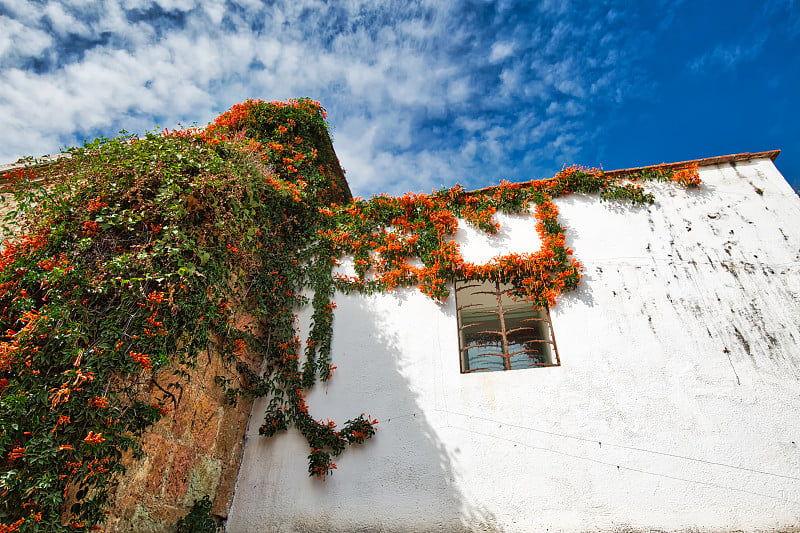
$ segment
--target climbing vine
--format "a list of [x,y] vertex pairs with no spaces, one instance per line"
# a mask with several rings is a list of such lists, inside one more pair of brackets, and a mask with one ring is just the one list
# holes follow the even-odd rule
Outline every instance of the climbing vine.
[[[538,305],[552,305],[560,293],[577,287],[582,268],[568,247],[553,199],[571,193],[598,193],[607,200],[654,201],[641,185],[646,180],[670,180],[685,186],[699,186],[698,170],[661,168],[613,177],[595,169],[567,167],[551,179],[466,193],[460,186],[428,194],[352,199],[329,140],[325,112],[317,102],[303,99],[282,102],[248,101],[233,107],[204,129],[102,139],[72,150],[56,163],[13,171],[6,195],[13,196],[16,208],[6,219],[22,225],[17,237],[4,241],[0,261],[0,531],[100,530],[114,487],[124,472],[123,453],[141,454],[138,437],[177,404],[176,393],[202,354],[223,358],[232,372],[217,379],[230,398],[265,396],[269,404],[259,432],[267,437],[294,426],[309,441],[309,474],[323,479],[337,467],[333,460],[349,446],[372,438],[377,421],[362,413],[341,425],[313,418],[304,397],[309,388],[332,377],[331,346],[335,291],[368,293],[415,285],[434,299],[447,298],[453,277],[507,281]],[[534,213],[543,248],[534,254],[504,254],[483,265],[465,262],[453,237],[459,218],[491,234],[497,231],[496,212]],[[308,304],[314,309],[308,338],[299,339],[296,310]],[[356,275],[342,274],[337,265],[351,256]]]
[[[504,183],[485,191],[467,192],[458,186],[429,194],[407,194],[401,197],[378,196],[369,201],[357,199],[338,209],[320,208],[326,227],[318,231],[321,246],[334,258],[354,257],[355,275],[334,274],[335,287],[344,292],[354,291],[364,292],[385,291],[400,286],[416,286],[432,298],[445,299],[449,294],[449,282],[455,277],[471,280],[493,280],[513,284],[518,295],[532,300],[538,306],[553,305],[560,293],[574,289],[581,278],[581,266],[565,243],[564,227],[558,223],[558,210],[552,199],[574,193],[599,193],[603,200],[625,200],[640,204],[654,202],[654,197],[641,186],[644,181],[671,181],[687,187],[698,187],[700,183],[696,166],[677,170],[666,167],[656,167],[619,176],[610,176],[597,169],[572,166],[564,169],[551,179],[521,184]],[[508,213],[534,213],[542,247],[537,253],[501,255],[482,265],[466,262],[460,253],[459,244],[452,239],[460,219],[488,233],[495,233],[500,227],[493,217],[498,211]],[[416,259],[421,260],[422,266],[413,266]]]

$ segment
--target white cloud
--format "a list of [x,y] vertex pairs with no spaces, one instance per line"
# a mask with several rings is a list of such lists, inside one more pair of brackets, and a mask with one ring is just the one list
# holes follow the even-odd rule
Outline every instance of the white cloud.
[[540,3],[539,7],[541,11],[550,14],[561,15],[568,11],[569,7],[569,2],[566,0],[544,0]]
[[514,51],[514,42],[498,42],[492,44],[489,59],[490,63],[495,63],[499,62],[512,55]]
[[549,104],[546,110],[547,115],[561,115],[563,116],[574,117],[582,114],[585,110],[583,106],[574,100],[570,100],[562,103],[554,101]]
[[25,57],[39,56],[52,45],[52,37],[42,30],[29,28],[21,22],[4,16],[0,16],[0,65],[7,64]]
[[753,42],[747,45],[739,44],[718,44],[709,52],[707,52],[689,62],[690,69],[695,72],[706,71],[714,72],[720,69],[725,70],[730,70],[736,67],[739,63],[754,60],[760,53],[767,38],[763,34]]
[[50,23],[51,28],[61,35],[73,34],[80,35],[87,35],[91,32],[88,26],[64,9],[62,5],[54,2],[50,2],[43,8],[42,12],[47,18]]
[[[355,193],[420,191],[457,181],[479,183],[503,178],[525,179],[559,158],[578,154],[591,124],[590,110],[595,103],[615,100],[635,58],[619,52],[625,31],[625,13],[602,6],[577,18],[568,2],[543,2],[536,16],[510,23],[514,3],[485,3],[486,13],[464,3],[428,1],[378,3],[354,0],[331,3],[314,0],[276,1],[236,0],[237,9],[224,10],[218,1],[159,0],[74,2],[12,3],[0,1],[6,16],[0,18],[0,57],[5,64],[0,81],[0,119],[8,126],[0,136],[0,161],[10,161],[22,155],[52,152],[65,143],[79,143],[82,136],[99,131],[112,134],[121,127],[131,130],[213,120],[215,114],[248,97],[273,99],[310,95],[328,107],[337,151]],[[55,37],[73,32],[94,43],[78,54],[67,55]],[[37,57],[53,57],[53,63],[42,71],[29,70],[24,61]],[[49,35],[45,17],[50,17],[55,35]],[[125,11],[136,7],[135,23]]]

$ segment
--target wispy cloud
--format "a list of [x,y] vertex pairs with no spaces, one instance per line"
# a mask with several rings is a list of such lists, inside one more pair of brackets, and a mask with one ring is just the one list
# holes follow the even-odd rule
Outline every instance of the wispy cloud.
[[735,43],[737,44],[718,44],[710,51],[702,54],[689,62],[689,68],[695,72],[715,72],[721,70],[731,70],[737,67],[740,63],[754,60],[760,53],[766,41],[766,37],[762,34],[754,41],[747,44]]
[[353,0],[331,3],[315,0],[262,2],[247,0],[189,2],[180,0],[13,1],[0,0],[0,117],[0,161],[53,151],[99,133],[112,134],[120,128],[139,131],[158,125],[205,123],[234,103],[250,97],[276,99],[307,95],[324,102],[334,126],[335,146],[356,194],[418,190],[461,182],[470,187],[503,178],[520,179],[546,175],[577,155],[593,131],[592,108],[616,102],[635,87],[630,73],[636,61],[629,11],[609,3],[531,2],[440,2],[431,0],[375,2]]

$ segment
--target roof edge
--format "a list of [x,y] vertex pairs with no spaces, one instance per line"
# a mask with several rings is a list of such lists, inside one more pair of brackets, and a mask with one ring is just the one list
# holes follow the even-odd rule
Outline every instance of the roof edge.
[[56,164],[60,159],[72,157],[70,153],[58,153],[60,154],[48,155],[37,158],[26,158],[13,163],[5,164],[0,165],[0,186],[9,182],[8,174],[20,168],[24,169]]
[[777,158],[781,150],[766,151],[753,153],[748,152],[690,160],[672,163],[668,163],[608,171],[604,172],[607,175],[617,175],[647,170],[657,168],[665,168],[673,170],[679,170],[694,165],[700,167],[743,161],[749,161],[755,159],[770,158],[773,162]]
[[[616,176],[649,170],[658,168],[676,170],[683,169],[693,165],[700,167],[716,165],[758,159],[768,158],[774,161],[782,151],[778,149],[774,150],[752,153],[748,152],[742,153],[696,159],[672,163],[664,163],[653,165],[613,170],[602,172],[607,176]],[[498,187],[494,185],[469,191],[469,193],[473,193],[488,192]],[[515,185],[524,186],[540,180],[535,179],[522,182],[513,183]]]

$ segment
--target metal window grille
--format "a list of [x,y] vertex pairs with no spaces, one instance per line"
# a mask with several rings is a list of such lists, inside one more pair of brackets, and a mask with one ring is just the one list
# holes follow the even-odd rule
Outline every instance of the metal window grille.
[[511,285],[492,281],[470,281],[456,280],[455,291],[457,310],[461,368],[462,373],[508,370],[534,367],[561,366],[548,308],[538,309],[527,299],[513,296]]

